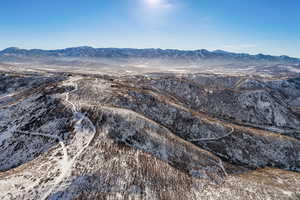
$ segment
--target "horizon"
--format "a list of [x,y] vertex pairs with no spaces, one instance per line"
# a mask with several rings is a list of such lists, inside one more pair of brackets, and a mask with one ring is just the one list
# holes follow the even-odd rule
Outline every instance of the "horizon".
[[61,48],[49,49],[31,48],[25,48],[13,46],[2,49],[0,49],[0,52],[6,50],[6,49],[15,48],[21,50],[28,50],[26,51],[34,50],[51,51],[67,49],[75,48],[79,48],[86,47],[96,49],[130,49],[145,50],[149,49],[164,50],[169,50],[188,51],[196,51],[205,50],[211,52],[222,51],[227,53],[240,54],[247,54],[251,56],[262,55],[268,56],[279,57],[286,56],[292,58],[300,59],[300,56],[298,57],[287,55],[279,55],[269,54],[259,53],[253,54],[251,53],[241,52],[227,51],[223,49],[216,49],[210,50],[202,48],[196,49],[181,49],[163,48],[136,48],[118,47],[97,47],[84,45],[82,46],[76,46]]
[[238,53],[273,55],[286,55],[292,57],[300,58],[300,53],[297,48],[300,44],[300,29],[295,26],[300,20],[300,15],[298,11],[300,7],[300,2],[290,0],[283,2],[279,0],[272,1],[266,0],[254,0],[250,2],[241,2],[237,0],[225,0],[221,1],[213,0],[187,0],[117,0],[113,2],[105,0],[74,1],[68,0],[61,1],[55,0],[49,2],[34,0],[23,1],[15,0],[4,0],[0,9],[0,17],[4,19],[0,23],[0,49],[12,46],[16,46],[25,49],[45,49],[49,50],[62,49],[66,47],[87,46],[95,46],[99,48],[127,48],[146,49],[153,48],[168,49],[191,50],[206,49],[210,51],[219,50]]

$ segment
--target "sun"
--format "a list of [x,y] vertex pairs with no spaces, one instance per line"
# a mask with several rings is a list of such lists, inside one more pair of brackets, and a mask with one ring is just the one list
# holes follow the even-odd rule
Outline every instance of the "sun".
[[161,3],[161,0],[146,0],[147,3],[151,5],[157,5]]

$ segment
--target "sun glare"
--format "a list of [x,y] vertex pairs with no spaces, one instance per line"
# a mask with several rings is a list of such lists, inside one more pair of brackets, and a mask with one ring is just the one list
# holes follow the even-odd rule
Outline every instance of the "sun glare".
[[146,0],[147,3],[151,5],[156,5],[160,4],[161,0]]

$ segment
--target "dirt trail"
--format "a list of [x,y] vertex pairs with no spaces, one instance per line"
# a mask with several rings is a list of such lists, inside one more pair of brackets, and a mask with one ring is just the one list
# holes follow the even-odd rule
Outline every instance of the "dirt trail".
[[195,139],[189,140],[190,142],[205,141],[210,141],[219,140],[229,136],[234,132],[234,128],[232,127],[231,126],[231,131],[229,131],[226,135],[214,138],[205,138]]
[[[71,105],[74,117],[74,121],[76,121],[74,126],[75,136],[74,138],[68,146],[65,145],[63,140],[61,137],[54,135],[39,133],[33,133],[22,131],[17,131],[17,132],[33,136],[37,136],[46,137],[51,139],[58,140],[62,150],[63,154],[63,158],[58,162],[60,167],[60,172],[59,176],[55,177],[54,181],[51,185],[51,188],[46,191],[41,197],[40,199],[45,200],[57,189],[66,178],[70,176],[73,166],[77,159],[86,149],[90,144],[94,137],[96,133],[96,129],[94,125],[90,119],[86,116],[83,113],[79,112],[79,108],[74,103],[69,100],[69,94],[78,91],[78,85],[74,82],[80,79],[76,78],[72,78],[67,81],[67,85],[73,85],[75,86],[74,90],[70,91],[65,94],[65,101]],[[72,158],[68,153],[68,149],[72,147],[75,148],[76,152]],[[86,123],[81,123],[84,121]]]
[[[79,108],[72,102],[69,99],[70,92],[71,93],[75,93],[78,89],[78,85],[74,82],[80,79],[77,78],[72,78],[68,80],[69,84],[71,84],[75,86],[74,90],[71,91],[66,93],[65,101],[69,103],[72,107],[75,122],[75,140],[70,144],[67,146],[75,146],[79,148],[79,150],[72,159],[67,155],[67,149],[61,140],[62,146],[62,148],[64,152],[64,158],[61,162],[61,172],[60,176],[56,179],[55,183],[51,190],[49,190],[46,194],[45,193],[41,199],[47,199],[51,194],[59,185],[64,179],[70,175],[73,166],[76,161],[76,160],[85,150],[90,144],[94,137],[96,133],[96,129],[94,125],[90,119],[83,114],[84,113],[79,112]],[[85,143],[86,144],[82,146],[77,144],[83,144],[81,143]],[[83,125],[82,123],[83,121],[87,122],[87,123]],[[81,137],[76,137],[79,135]]]
[[241,78],[233,87],[233,89],[237,89],[244,83],[250,80],[248,79],[250,78]]
[[24,131],[18,131],[16,132],[33,136],[40,136],[56,140],[58,140],[60,145],[63,152],[63,156],[62,160],[59,161],[60,169],[60,175],[56,178],[54,183],[52,184],[54,185],[52,189],[48,190],[41,198],[42,199],[47,199],[48,197],[52,192],[55,187],[60,184],[69,173],[71,165],[66,146],[65,145],[61,137],[53,135],[48,134],[36,133],[32,133]]
[[13,96],[21,92],[14,92],[6,95],[4,95],[0,96],[0,101],[3,99],[12,97]]

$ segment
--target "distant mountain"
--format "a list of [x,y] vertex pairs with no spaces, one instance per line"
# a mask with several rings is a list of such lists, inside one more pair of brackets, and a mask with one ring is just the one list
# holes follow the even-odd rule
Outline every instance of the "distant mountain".
[[265,62],[286,63],[293,63],[300,64],[300,58],[294,58],[287,56],[274,56],[261,54],[253,55],[248,54],[244,53],[234,53],[221,50],[209,51],[204,49],[196,50],[187,50],[165,49],[142,49],[120,48],[96,48],[85,46],[80,47],[76,47],[63,49],[54,50],[50,50],[32,49],[28,50],[24,49],[20,49],[15,47],[7,48],[0,52],[0,58],[13,56],[22,57],[80,57],[103,58],[137,58],[160,59],[172,59],[195,60],[208,60],[212,59],[217,60],[241,61],[245,62],[250,61],[261,61]]

